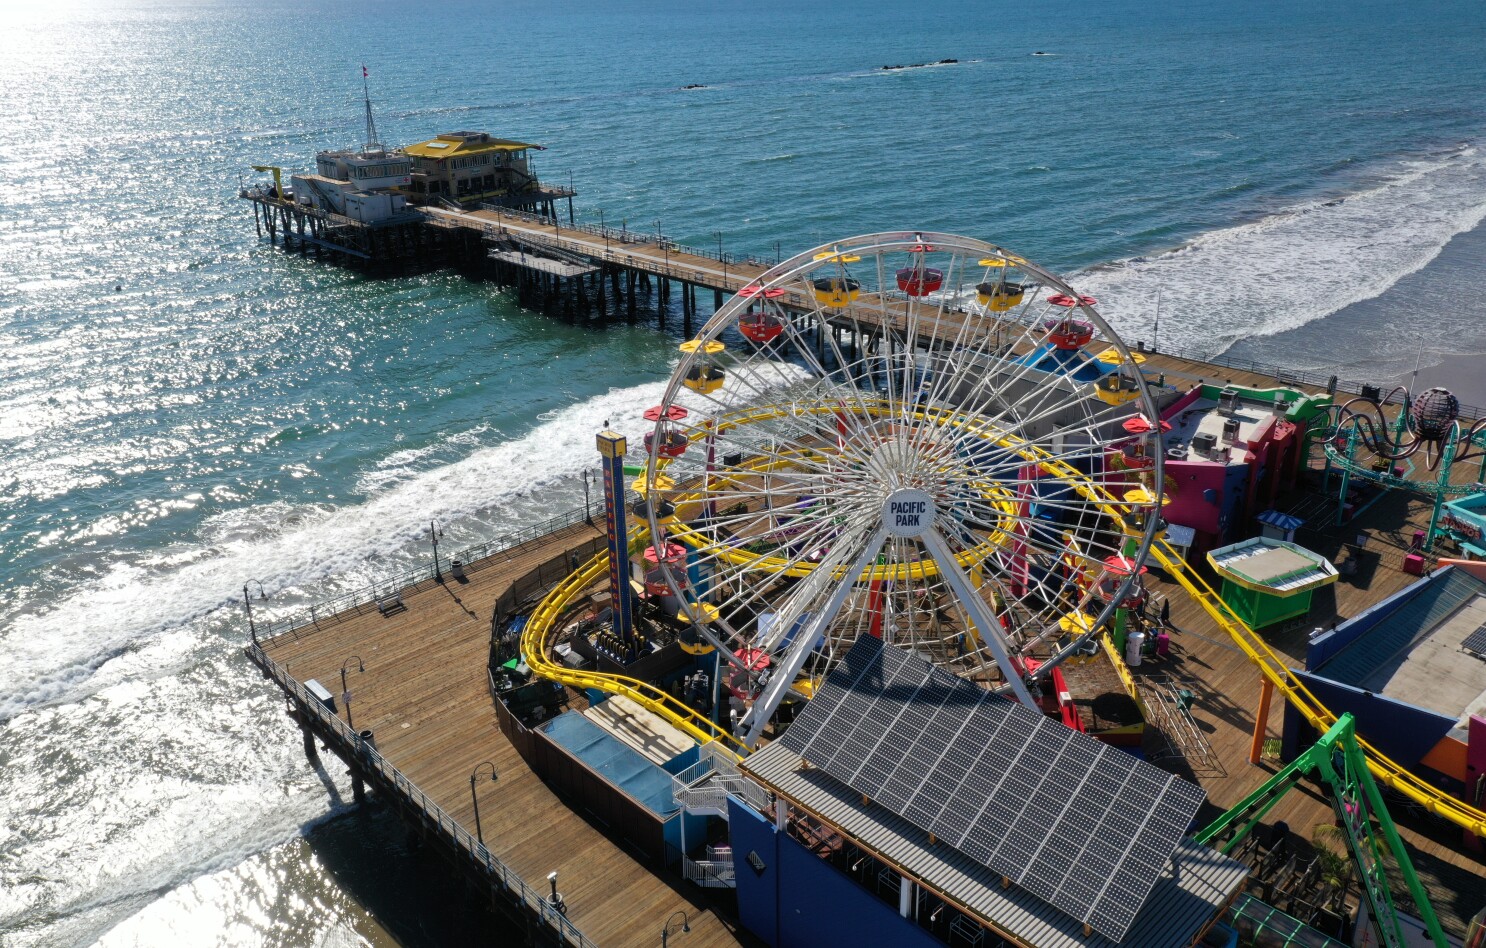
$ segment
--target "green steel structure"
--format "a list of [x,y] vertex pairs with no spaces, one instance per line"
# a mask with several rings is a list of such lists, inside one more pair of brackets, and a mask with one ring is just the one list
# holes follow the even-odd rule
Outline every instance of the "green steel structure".
[[1406,944],[1387,881],[1383,853],[1393,854],[1435,948],[1447,948],[1448,942],[1368,769],[1364,754],[1357,741],[1352,714],[1344,714],[1320,740],[1196,836],[1197,841],[1230,853],[1266,815],[1305,776],[1317,774],[1329,789],[1331,801],[1362,883],[1362,888],[1382,944],[1391,948],[1403,948]]

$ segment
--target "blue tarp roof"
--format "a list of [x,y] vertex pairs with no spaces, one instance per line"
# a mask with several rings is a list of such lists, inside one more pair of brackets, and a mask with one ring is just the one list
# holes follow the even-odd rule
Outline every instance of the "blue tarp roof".
[[1256,519],[1263,523],[1270,525],[1282,530],[1294,530],[1304,525],[1304,519],[1273,509],[1269,509],[1258,515]]
[[1043,344],[1015,362],[1051,374],[1067,377],[1079,382],[1093,382],[1119,367],[1101,362],[1091,357],[1082,350],[1060,350],[1050,344]]
[[679,809],[672,796],[672,779],[670,774],[577,711],[568,711],[541,726],[541,730],[588,767],[663,818]]

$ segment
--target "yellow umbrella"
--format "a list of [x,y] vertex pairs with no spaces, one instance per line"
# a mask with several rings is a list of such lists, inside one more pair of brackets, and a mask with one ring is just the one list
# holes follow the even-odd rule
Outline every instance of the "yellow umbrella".
[[631,488],[641,495],[647,494],[653,488],[662,492],[671,490],[675,488],[675,480],[666,474],[657,474],[653,486],[650,482],[646,474],[639,474],[631,484]]
[[704,342],[699,339],[692,339],[680,344],[678,348],[682,353],[692,353],[700,350],[707,355],[714,355],[725,350],[725,344],[716,340]]
[[1064,615],[1059,621],[1059,627],[1064,633],[1075,636],[1084,634],[1093,629],[1095,619],[1083,611],[1075,611]]
[[[1117,348],[1111,347],[1101,352],[1097,357],[1098,361],[1108,364],[1115,365],[1121,364],[1124,360],[1124,357]],[[1144,355],[1137,353],[1131,353],[1130,358],[1136,365],[1145,363],[1147,360]]]
[[[1137,487],[1123,494],[1123,499],[1128,503],[1134,505],[1148,505],[1153,503],[1153,497],[1145,487]],[[1162,507],[1172,502],[1170,496],[1163,494],[1161,501]]]
[[838,248],[834,248],[832,252],[819,253],[813,256],[813,260],[818,261],[826,261],[842,263],[850,263],[860,261],[861,257],[858,255],[840,252]]
[[682,608],[677,618],[684,620],[689,619],[694,622],[705,624],[716,622],[720,617],[720,610],[715,605],[708,603],[687,602]]

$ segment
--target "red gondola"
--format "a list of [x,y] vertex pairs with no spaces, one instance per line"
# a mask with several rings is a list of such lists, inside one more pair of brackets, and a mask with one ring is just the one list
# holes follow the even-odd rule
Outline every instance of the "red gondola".
[[685,453],[690,443],[686,435],[672,427],[673,423],[686,418],[689,413],[687,409],[678,405],[673,405],[668,408],[658,405],[646,410],[643,415],[646,421],[662,421],[660,439],[657,445],[656,431],[645,432],[644,443],[647,452],[653,452],[662,457],[675,459]]
[[784,321],[777,316],[762,312],[750,311],[740,315],[738,327],[741,334],[752,342],[763,345],[770,343],[784,333]]
[[1087,321],[1068,318],[1047,321],[1044,325],[1047,327],[1049,338],[1058,350],[1073,350],[1082,348],[1092,340],[1094,333],[1094,326]]
[[922,297],[939,290],[943,283],[943,272],[937,269],[916,267],[897,270],[896,279],[899,289],[913,297]]

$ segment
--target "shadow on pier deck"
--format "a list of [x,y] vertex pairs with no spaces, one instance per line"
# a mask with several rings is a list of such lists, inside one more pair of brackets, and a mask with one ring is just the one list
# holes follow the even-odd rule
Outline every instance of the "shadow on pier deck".
[[[566,573],[574,553],[586,558],[603,543],[598,530],[579,519],[575,523],[466,565],[464,583],[446,573],[444,584],[429,578],[400,589],[400,606],[389,595],[350,607],[318,621],[263,640],[248,653],[287,693],[317,739],[331,747],[430,845],[442,847],[463,875],[490,890],[492,903],[525,924],[532,943],[628,945],[659,942],[659,930],[673,912],[685,911],[691,919],[687,945],[724,946],[752,942],[712,910],[712,895],[632,853],[612,835],[572,810],[535,775],[500,730],[488,686],[486,669],[494,606],[502,596],[535,594]],[[492,783],[485,767],[476,783],[485,848],[476,843],[470,775],[486,761],[493,763],[499,779]],[[565,922],[540,904],[547,894],[546,875],[554,870],[567,907]],[[337,696],[335,713],[314,702],[303,686],[314,679]],[[348,715],[357,731],[371,731],[376,750],[352,737]],[[351,695],[349,713],[340,691],[343,666]]]

